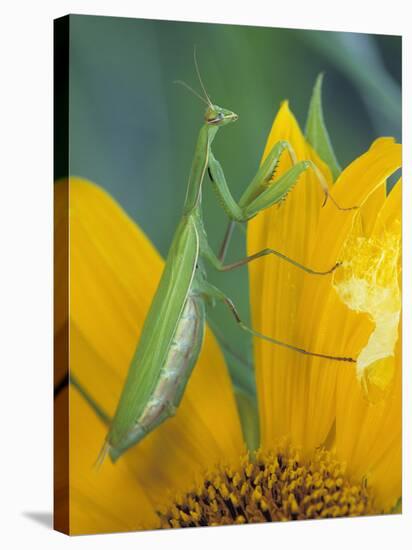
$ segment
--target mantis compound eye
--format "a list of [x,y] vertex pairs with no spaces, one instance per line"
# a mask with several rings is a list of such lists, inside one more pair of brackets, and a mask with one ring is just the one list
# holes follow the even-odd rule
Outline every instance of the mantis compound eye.
[[224,119],[224,115],[222,112],[218,112],[214,117],[210,118],[207,119],[207,123],[210,124],[217,124],[223,120]]

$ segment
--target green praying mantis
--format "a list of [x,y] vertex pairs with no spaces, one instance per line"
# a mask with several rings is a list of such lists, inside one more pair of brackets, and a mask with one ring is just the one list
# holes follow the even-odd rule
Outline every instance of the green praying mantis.
[[[203,84],[195,57],[197,75],[204,95],[199,94],[184,82],[180,81],[206,104],[204,122],[198,135],[181,219],[176,229],[161,278],[144,323],[143,327],[114,416],[98,459],[99,464],[108,453],[113,462],[174,414],[179,406],[187,384],[201,351],[206,321],[206,305],[221,301],[228,307],[239,327],[257,337],[302,354],[339,361],[355,362],[351,357],[341,357],[306,350],[257,332],[243,323],[231,299],[208,282],[205,267],[206,262],[219,271],[229,271],[266,256],[273,255],[312,275],[326,275],[332,273],[339,264],[324,272],[316,271],[300,264],[276,250],[264,249],[233,263],[225,264],[224,260],[233,225],[237,222],[246,222],[263,210],[281,202],[298,181],[300,175],[307,170],[313,170],[327,200],[330,195],[322,174],[311,160],[298,161],[291,145],[285,140],[275,144],[238,202],[232,196],[221,165],[213,154],[212,145],[218,131],[239,119],[235,113],[212,103]],[[230,221],[220,253],[216,255],[209,244],[203,222],[202,207],[202,189],[207,171],[211,183]],[[267,184],[272,180],[277,163],[283,153],[289,154],[293,166],[272,185]]]

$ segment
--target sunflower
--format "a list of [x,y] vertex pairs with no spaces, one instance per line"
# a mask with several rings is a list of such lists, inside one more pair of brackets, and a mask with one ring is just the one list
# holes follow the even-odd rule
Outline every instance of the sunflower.
[[[63,334],[69,322],[70,371],[77,385],[66,386],[57,396],[56,411],[62,411],[69,398],[69,503],[66,498],[64,474],[56,469],[56,526],[64,525],[72,535],[146,529],[391,513],[401,496],[401,371],[399,262],[400,250],[400,180],[388,194],[385,181],[400,167],[401,149],[391,138],[381,138],[343,171],[331,190],[340,206],[359,206],[358,210],[340,211],[330,202],[322,209],[322,192],[312,172],[304,173],[286,201],[256,216],[248,225],[248,253],[271,247],[315,269],[326,270],[338,260],[343,265],[331,275],[322,277],[305,274],[291,265],[269,257],[250,263],[250,297],[253,326],[258,331],[314,351],[359,358],[356,364],[341,363],[304,356],[255,338],[254,353],[261,437],[259,450],[251,454],[246,447],[232,386],[222,354],[211,332],[207,330],[202,352],[176,416],[164,423],[114,464],[107,459],[98,471],[92,468],[108,429],[102,419],[113,414],[139,334],[163,268],[163,261],[143,232],[99,186],[78,178],[56,184],[56,245],[64,241],[65,202],[69,188],[70,258],[70,314],[57,306],[55,321],[57,365],[64,356]],[[332,187],[331,173],[305,139],[286,102],[276,115],[263,156],[279,138],[291,142],[299,159],[313,159]],[[64,278],[64,262],[56,258],[56,281]],[[278,168],[278,175],[288,168],[286,154]],[[102,410],[100,415],[89,405],[92,398]]]

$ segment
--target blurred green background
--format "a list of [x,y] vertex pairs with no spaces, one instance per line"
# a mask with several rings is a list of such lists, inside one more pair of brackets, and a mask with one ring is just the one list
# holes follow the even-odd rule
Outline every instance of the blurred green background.
[[[323,101],[325,118],[338,159],[343,167],[368,148],[373,139],[381,135],[401,136],[401,37],[346,33],[161,21],[70,15],[70,173],[90,179],[105,188],[143,229],[164,257],[181,213],[196,137],[202,123],[204,104],[172,81],[180,79],[199,89],[193,59],[193,51],[196,44],[201,74],[213,101],[240,114],[239,121],[219,133],[214,144],[215,155],[221,162],[234,195],[237,199],[257,170],[271,123],[281,101],[287,98],[302,127],[305,123],[309,99],[317,73],[324,71]],[[211,281],[231,296],[245,319],[249,319],[247,268],[219,275],[209,270]],[[222,307],[218,306],[211,314],[212,321],[232,347],[245,358],[251,358],[251,344]],[[226,225],[226,219],[211,189],[206,184],[204,195],[204,211],[210,242],[217,252]],[[225,355],[238,384],[253,392],[253,378],[231,353]],[[244,235],[237,230],[228,259],[241,258],[244,254]],[[56,151],[57,175],[66,175],[59,168],[59,151]]]

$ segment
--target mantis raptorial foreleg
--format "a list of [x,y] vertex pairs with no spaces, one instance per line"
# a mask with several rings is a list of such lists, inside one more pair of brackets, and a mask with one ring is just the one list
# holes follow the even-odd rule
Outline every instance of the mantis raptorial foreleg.
[[[226,254],[235,223],[247,221],[263,210],[283,200],[297,182],[301,174],[310,168],[314,172],[325,196],[324,203],[330,198],[337,208],[343,211],[355,209],[357,206],[346,208],[340,207],[330,194],[326,181],[321,171],[312,161],[308,160],[298,162],[292,146],[286,141],[279,141],[273,147],[258,171],[256,175],[245,191],[238,203],[233,198],[225,178],[222,167],[211,151],[209,158],[209,175],[215,190],[219,197],[230,220],[219,252],[218,259],[222,265]],[[266,255],[273,254],[312,274],[329,274],[341,264],[337,263],[329,270],[321,272],[308,268],[289,258],[280,252],[270,249],[265,249],[245,259],[225,267],[212,261],[213,265],[218,269],[225,271]],[[268,185],[272,178],[281,155],[286,149],[294,165],[271,185]]]
[[[291,146],[285,140],[276,143],[238,203],[234,199],[227,184],[221,165],[215,158],[211,151],[209,155],[209,172],[213,185],[228,216],[235,222],[243,222],[253,217],[262,210],[280,202],[298,181],[300,175],[309,168],[313,168],[325,195],[325,201],[329,195],[328,188],[322,175],[311,161],[304,161],[296,162],[296,156]],[[217,257],[211,249],[205,236],[202,240],[202,253],[218,271],[229,271],[246,264],[256,259],[269,255],[274,255],[310,274],[321,275],[327,275],[334,271],[340,264],[336,263],[333,267],[325,271],[314,270],[290,258],[279,251],[269,248],[264,249],[233,263],[224,265],[224,259],[233,228],[233,222],[228,227],[223,244]],[[281,155],[284,150],[288,151],[291,158],[295,164],[277,180],[275,185],[267,186],[279,161]]]
[[[239,222],[247,221],[256,215],[259,211],[280,201],[291,189],[297,181],[299,177],[310,165],[310,161],[302,161],[297,163],[278,180],[275,186],[267,186],[272,178],[277,164],[284,149],[291,150],[290,145],[284,141],[279,141],[273,148],[253,179],[248,186],[239,202],[233,198],[220,163],[214,156],[212,151],[209,152],[208,167],[213,186],[226,212],[230,219]],[[326,198],[328,193],[327,185],[321,182]]]
[[256,337],[277,345],[305,355],[338,361],[355,363],[356,362],[353,358],[347,357],[339,357],[332,355],[307,351],[303,348],[298,347],[273,338],[254,330],[243,322],[232,300],[226,296],[223,292],[206,281],[204,281],[201,288],[201,292],[205,298],[207,298],[222,302],[226,305],[234,317],[240,328]]

